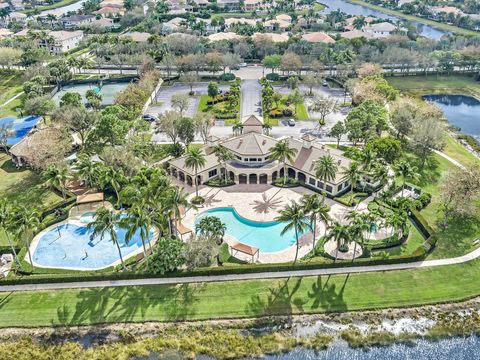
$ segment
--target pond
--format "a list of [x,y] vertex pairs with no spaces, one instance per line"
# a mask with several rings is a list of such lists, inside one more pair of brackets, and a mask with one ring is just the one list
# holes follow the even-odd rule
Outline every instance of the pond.
[[76,11],[81,9],[84,2],[85,4],[86,0],[81,0],[68,5],[67,5],[53,9],[47,10],[42,11],[38,16],[46,16],[49,14],[56,15],[54,16],[60,17],[70,12]]
[[[392,20],[395,22],[403,19],[401,19],[395,16],[389,15],[380,11],[374,10],[367,7],[356,4],[350,3],[344,0],[320,0],[320,2],[328,7],[322,12],[328,13],[334,10],[339,10],[350,15],[363,16],[372,16],[383,19]],[[412,23],[418,28],[421,35],[428,38],[435,40],[439,40],[443,35],[448,34],[448,32],[426,25],[416,22]]]
[[470,135],[476,139],[480,144],[480,100],[473,97],[462,95],[425,95],[422,99],[436,103],[443,110],[446,117],[451,124],[461,129],[460,131],[464,134]]

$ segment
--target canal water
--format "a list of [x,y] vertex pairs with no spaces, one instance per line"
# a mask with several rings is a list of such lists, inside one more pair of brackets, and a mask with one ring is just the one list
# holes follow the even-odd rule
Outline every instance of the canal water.
[[480,144],[480,100],[476,99],[477,98],[461,95],[427,95],[423,97],[424,100],[433,102],[442,108],[447,119],[451,124],[459,128],[460,128],[461,133],[470,135],[476,139]]
[[[328,7],[322,12],[328,13],[327,14],[334,10],[339,10],[350,15],[360,16],[360,15],[365,17],[369,16],[373,16],[378,18],[391,20],[395,22],[401,20],[400,18],[375,10],[357,4],[353,4],[348,2],[344,0],[318,0],[323,4]],[[415,22],[412,23],[418,28],[421,35],[428,38],[435,40],[439,40],[442,36],[448,33],[448,32],[434,28],[430,26]]]
[[86,0],[78,0],[80,1],[71,4],[53,9],[43,11],[38,15],[41,16],[45,16],[49,14],[52,14],[58,17],[60,17],[67,13],[72,11],[76,11],[81,9],[84,2],[85,4]]

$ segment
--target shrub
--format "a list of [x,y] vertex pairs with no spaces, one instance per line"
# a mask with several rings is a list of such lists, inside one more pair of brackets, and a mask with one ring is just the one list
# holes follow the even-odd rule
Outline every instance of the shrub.
[[[298,181],[296,179],[288,178],[290,177],[283,178],[285,177],[282,177],[278,178],[273,181],[273,185],[279,187],[286,187],[284,188],[291,187],[295,187],[299,185]],[[284,180],[285,178],[285,182],[284,184]]]
[[215,240],[215,239],[203,236],[198,236],[196,237],[191,237],[189,241],[186,244],[186,250],[185,255],[187,267],[191,269],[193,268],[206,267],[211,266],[214,262],[219,252],[219,248]]
[[283,114],[283,116],[289,117],[293,115],[293,111],[289,108],[284,108],[282,112]]
[[280,77],[279,74],[275,73],[269,73],[266,75],[266,79],[270,81],[278,81]]
[[185,245],[182,240],[165,238],[160,238],[157,242],[154,252],[149,258],[147,269],[147,272],[151,274],[163,274],[174,271],[179,267],[185,263],[184,249]]
[[223,74],[222,74],[220,78],[222,79],[220,80],[227,81],[231,81],[235,80],[236,77],[235,76],[233,73],[225,73]]
[[202,197],[200,196],[196,196],[191,199],[191,203],[195,205],[200,205],[204,203],[205,201],[206,200]]
[[269,112],[269,116],[272,118],[278,118],[283,116],[283,112],[281,110],[277,109],[274,109]]
[[206,185],[213,187],[222,187],[234,185],[235,183],[234,181],[228,178],[227,178],[226,182],[225,179],[223,176],[217,177],[219,176],[216,177],[211,179],[206,182]]
[[415,206],[416,210],[421,210],[423,209],[430,204],[432,197],[433,196],[429,193],[423,193],[416,199]]

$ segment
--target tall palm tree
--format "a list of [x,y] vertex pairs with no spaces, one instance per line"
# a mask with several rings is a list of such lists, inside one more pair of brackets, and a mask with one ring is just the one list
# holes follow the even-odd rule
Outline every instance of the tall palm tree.
[[294,228],[296,240],[296,252],[295,256],[294,263],[296,263],[298,257],[299,247],[299,235],[305,231],[309,226],[308,220],[307,220],[303,211],[302,206],[294,201],[293,200],[290,204],[286,205],[284,209],[280,211],[279,215],[274,219],[277,221],[283,222],[286,224],[284,228],[281,233],[282,236],[288,231]]
[[30,246],[30,241],[29,239],[38,228],[40,224],[40,214],[36,209],[29,207],[22,206],[15,209],[13,215],[13,221],[15,225],[16,229],[16,235],[19,240],[23,238],[28,254],[31,266],[32,266],[32,271],[34,270],[34,266]]
[[[125,237],[127,242],[131,240],[137,230],[139,230],[143,248],[144,256],[148,262],[147,252],[146,247],[146,241],[148,240],[153,221],[148,210],[145,206],[135,205],[130,208],[127,211],[128,216],[122,219],[122,227],[127,230]],[[151,249],[151,245],[149,242],[150,247]]]
[[233,124],[232,129],[234,136],[236,136],[240,134],[242,134],[243,130],[243,124],[239,121],[237,121]]
[[125,177],[123,173],[120,169],[116,169],[110,166],[106,166],[102,168],[99,174],[99,181],[104,188],[110,187],[114,190],[117,199],[116,204],[117,209],[120,203],[120,190],[121,184],[125,181]]
[[402,160],[397,163],[394,168],[395,172],[398,176],[401,176],[403,181],[402,184],[402,197],[404,193],[405,184],[406,186],[407,179],[412,179],[416,177],[417,177],[416,168],[410,164],[407,160]]
[[195,177],[194,181],[196,193],[196,197],[198,197],[198,169],[206,165],[206,160],[205,155],[200,148],[192,147],[187,150],[185,158],[185,166],[194,170]]
[[334,180],[336,176],[338,169],[338,165],[334,158],[330,155],[326,155],[319,158],[315,163],[315,176],[326,184],[329,180],[330,182]]
[[324,198],[320,198],[319,194],[304,194],[301,199],[301,204],[303,208],[304,213],[309,216],[310,220],[309,226],[312,232],[313,238],[313,249],[314,255],[316,252],[316,238],[317,220],[319,219],[327,223],[329,217],[328,213],[330,208],[325,204]]
[[0,201],[0,227],[4,232],[15,259],[20,269],[21,265],[19,259],[17,258],[17,254],[14,246],[10,236],[10,231],[13,230],[11,225],[12,219],[12,208],[9,203],[4,197]]
[[66,166],[64,167],[58,167],[54,165],[50,165],[42,174],[42,176],[45,182],[44,184],[49,188],[59,190],[61,191],[63,199],[66,200],[66,182],[71,178],[69,170]]
[[74,166],[74,169],[77,175],[84,181],[86,186],[93,187],[98,178],[99,170],[99,163],[92,161],[88,155],[85,154],[78,157],[77,161]]
[[92,239],[96,237],[100,236],[100,240],[103,240],[105,234],[109,234],[112,242],[116,245],[121,263],[124,270],[125,266],[121,251],[120,245],[118,241],[117,233],[117,229],[120,224],[121,217],[120,213],[114,211],[106,208],[102,207],[96,210],[93,221],[87,224],[87,228],[92,231],[90,238]]
[[291,163],[293,162],[294,158],[297,153],[297,149],[291,147],[286,139],[276,143],[270,150],[270,159],[280,161],[283,165],[284,172],[283,185],[287,184],[286,183],[287,173],[287,166],[286,168],[287,161]]
[[374,197],[376,197],[376,194],[381,191],[387,185],[390,178],[388,167],[381,163],[376,163],[373,167],[371,176],[373,177],[374,181],[379,183],[379,187],[378,188],[374,193]]
[[369,214],[362,214],[355,211],[351,211],[346,217],[350,222],[350,229],[349,229],[351,241],[354,241],[354,249],[352,257],[352,262],[354,261],[357,247],[358,243],[363,243],[364,236],[362,234],[370,229],[370,222],[367,221],[370,219],[364,216]]
[[235,158],[233,153],[228,149],[220,145],[215,145],[213,148],[213,152],[215,156],[216,156],[219,163],[224,169],[224,179],[225,185],[227,182],[227,166],[226,168],[227,161],[233,160]]
[[334,261],[335,262],[337,261],[339,248],[346,243],[350,241],[350,237],[349,226],[345,225],[342,224],[338,222],[334,222],[332,226],[330,227],[329,232],[327,235],[327,238],[332,239],[334,239],[336,243],[336,251]]
[[352,195],[354,190],[354,189],[359,181],[361,181],[362,177],[362,172],[359,165],[357,161],[352,161],[349,165],[348,167],[344,167],[341,169],[343,169],[342,173],[347,179],[347,180],[351,185],[351,189],[350,191]]
[[[188,195],[180,188],[175,186],[171,186],[168,190],[166,197],[166,201],[165,202],[173,219],[173,222],[176,227],[177,222],[181,217],[181,210],[182,206],[185,210],[189,205],[188,199]],[[171,225],[170,228],[171,230]]]

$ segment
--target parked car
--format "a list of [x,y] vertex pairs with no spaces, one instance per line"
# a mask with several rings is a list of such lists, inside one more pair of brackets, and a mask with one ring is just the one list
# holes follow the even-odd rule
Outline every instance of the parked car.
[[158,120],[156,116],[149,114],[144,114],[142,117],[143,120],[150,122],[154,122]]
[[293,119],[289,119],[287,122],[288,126],[295,126],[296,124],[295,120]]
[[247,67],[247,63],[243,62],[243,63],[238,64],[239,67]]
[[328,87],[328,82],[327,81],[323,81],[322,86],[324,87]]

